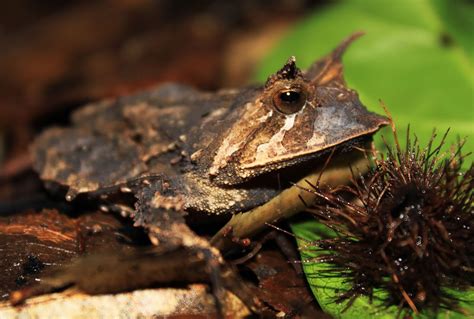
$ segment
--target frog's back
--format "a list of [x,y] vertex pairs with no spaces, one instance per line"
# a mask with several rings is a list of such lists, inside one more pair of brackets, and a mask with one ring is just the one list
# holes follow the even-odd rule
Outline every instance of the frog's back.
[[70,199],[77,193],[93,192],[122,185],[141,176],[165,174],[163,175],[179,175],[180,166],[177,160],[188,147],[185,138],[186,134],[200,126],[202,118],[216,109],[225,109],[230,107],[237,91],[226,91],[215,93],[204,93],[187,86],[175,84],[166,84],[150,90],[133,95],[110,99],[87,105],[72,114],[72,125],[66,128],[57,127],[46,130],[35,142],[32,148],[34,167],[39,172],[41,179],[68,187]]

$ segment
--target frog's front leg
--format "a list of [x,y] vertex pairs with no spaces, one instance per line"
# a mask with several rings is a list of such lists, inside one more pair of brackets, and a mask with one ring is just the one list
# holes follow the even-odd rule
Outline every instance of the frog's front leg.
[[[210,281],[216,301],[217,307],[223,295],[223,288],[233,292],[237,296],[253,311],[257,311],[261,306],[257,298],[254,298],[254,293],[242,282],[234,269],[222,259],[220,251],[210,245],[209,241],[195,234],[186,224],[184,218],[185,213],[183,209],[185,201],[184,196],[174,192],[172,187],[166,182],[152,184],[139,190],[136,195],[138,199],[136,204],[135,225],[144,227],[147,231],[151,242],[162,252],[178,249],[186,251],[190,257],[177,261],[177,271],[174,278],[168,281],[188,279],[190,282],[199,280]],[[200,260],[200,264],[194,263],[195,259]]]

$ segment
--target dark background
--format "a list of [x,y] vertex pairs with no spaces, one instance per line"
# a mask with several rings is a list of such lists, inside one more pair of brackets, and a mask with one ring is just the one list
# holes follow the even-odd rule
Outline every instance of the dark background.
[[109,96],[122,95],[166,81],[176,81],[191,84],[203,89],[213,89],[229,86],[237,86],[248,81],[255,66],[290,26],[321,2],[313,0],[203,1],[102,0],[98,1],[19,0],[4,2],[0,11],[0,113],[0,164],[0,176],[10,176],[28,167],[27,146],[37,132],[48,125],[66,122],[71,110],[87,102]]

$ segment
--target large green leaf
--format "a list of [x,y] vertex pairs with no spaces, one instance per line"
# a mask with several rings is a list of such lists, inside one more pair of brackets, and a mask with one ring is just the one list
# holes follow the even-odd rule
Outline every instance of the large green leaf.
[[[333,235],[331,230],[316,222],[312,221],[307,222],[302,222],[292,225],[292,230],[297,236],[298,245],[301,251],[301,258],[303,262],[303,266],[307,279],[314,294],[323,310],[336,318],[348,319],[357,318],[362,319],[366,318],[371,319],[389,319],[396,318],[398,313],[397,305],[389,308],[384,307],[380,301],[375,298],[372,302],[366,297],[358,297],[349,308],[346,303],[335,303],[336,296],[340,290],[347,287],[344,282],[345,278],[339,277],[328,277],[326,271],[329,266],[324,263],[315,263],[310,260],[318,254],[311,247],[311,242]],[[452,292],[453,295],[461,300],[460,305],[468,314],[462,314],[458,312],[446,310],[441,312],[435,317],[431,314],[420,314],[413,317],[417,319],[462,319],[469,315],[474,316],[474,288],[469,291],[463,292]],[[375,296],[381,297],[383,293],[382,291],[376,291]]]
[[[403,141],[404,128],[409,123],[423,146],[428,141],[434,128],[439,132],[452,128],[447,142],[454,142],[459,138],[469,137],[474,130],[474,67],[474,6],[471,1],[429,0],[400,0],[396,1],[382,0],[354,0],[333,2],[321,8],[295,28],[265,60],[256,77],[262,81],[270,74],[279,69],[289,56],[295,55],[300,66],[304,68],[310,65],[315,59],[328,53],[344,38],[356,31],[365,31],[366,35],[351,46],[344,59],[345,77],[350,87],[358,91],[363,102],[371,110],[382,113],[379,98],[386,103],[398,127]],[[396,308],[383,309],[377,306],[377,301],[371,304],[367,298],[359,298],[342,314],[345,305],[334,303],[338,289],[344,289],[343,278],[328,278],[320,275],[328,265],[304,262],[303,266],[314,293],[323,309],[337,318],[394,318],[397,312]],[[313,221],[292,225],[295,235],[308,240],[318,239],[322,226]],[[460,294],[460,298],[472,301],[461,304],[474,315],[474,290]],[[446,311],[439,314],[437,318],[465,318],[460,313]],[[474,151],[474,141],[468,139],[464,151]],[[307,242],[300,239],[299,244],[303,249]],[[306,252],[303,259],[312,253]]]
[[[468,1],[430,0],[369,1],[365,0],[353,0],[336,2],[320,9],[296,27],[264,61],[258,73],[258,79],[263,80],[270,74],[276,71],[290,55],[296,55],[299,66],[306,67],[317,58],[329,52],[344,38],[356,31],[364,30],[367,34],[351,46],[344,59],[345,75],[348,85],[359,92],[361,99],[371,110],[384,113],[378,100],[382,99],[387,105],[403,138],[405,126],[410,123],[414,131],[420,139],[422,145],[427,142],[434,127],[439,133],[452,128],[447,142],[455,142],[458,137],[468,137],[474,130],[474,78],[473,74],[474,44],[474,5]],[[464,151],[474,152],[474,140],[468,139]]]

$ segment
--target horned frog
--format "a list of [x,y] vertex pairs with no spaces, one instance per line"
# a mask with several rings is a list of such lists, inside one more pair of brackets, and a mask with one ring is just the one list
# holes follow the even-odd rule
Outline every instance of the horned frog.
[[[308,175],[317,163],[324,162],[330,153],[344,154],[365,145],[379,128],[387,124],[386,118],[370,112],[362,105],[356,92],[346,87],[343,77],[341,57],[346,48],[360,34],[355,34],[344,41],[330,54],[315,62],[304,73],[296,65],[292,56],[282,68],[268,78],[264,86],[251,86],[238,89],[221,90],[215,93],[201,92],[190,87],[176,84],[167,84],[138,94],[111,99],[87,105],[73,114],[71,126],[63,128],[50,128],[37,138],[32,148],[35,168],[46,185],[60,185],[67,189],[66,199],[71,201],[78,195],[98,198],[104,210],[117,209],[129,213],[136,226],[145,227],[152,242],[166,252],[180,247],[201,252],[208,262],[224,265],[219,252],[205,239],[197,235],[186,222],[185,216],[202,219],[214,214],[229,215],[248,211],[266,203],[280,194],[283,188]],[[130,193],[136,200],[133,207],[118,200],[122,193]],[[262,228],[265,221],[258,221],[254,228]]]

